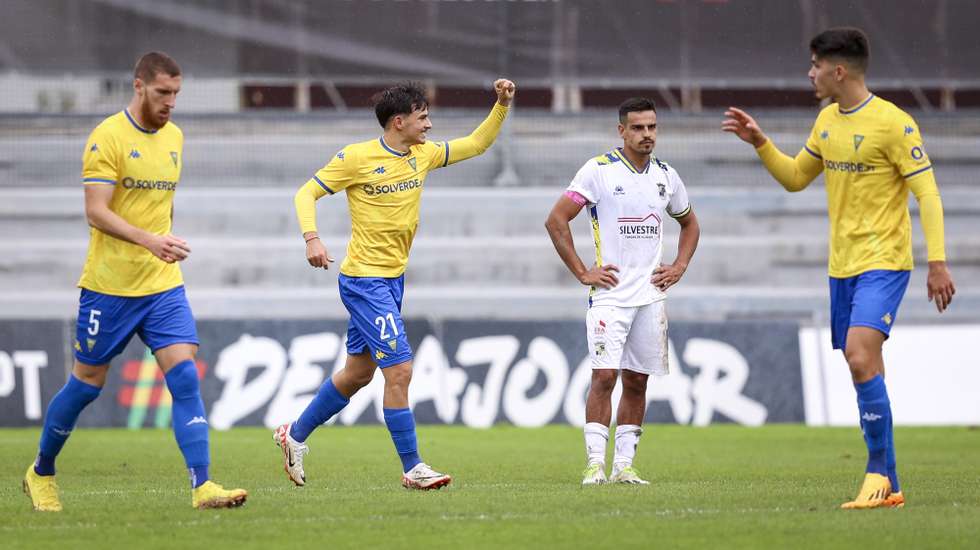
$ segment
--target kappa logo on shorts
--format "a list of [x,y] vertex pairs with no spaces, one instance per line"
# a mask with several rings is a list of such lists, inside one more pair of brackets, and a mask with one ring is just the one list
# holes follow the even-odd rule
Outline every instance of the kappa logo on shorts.
[[81,344],[80,344],[78,340],[76,339],[74,342],[73,347],[75,350],[81,352],[82,350]]
[[375,356],[376,360],[382,360],[386,358],[386,354],[380,350],[375,351]]

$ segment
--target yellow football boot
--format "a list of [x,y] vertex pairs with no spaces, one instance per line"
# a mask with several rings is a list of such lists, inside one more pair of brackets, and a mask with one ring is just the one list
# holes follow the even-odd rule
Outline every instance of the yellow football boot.
[[905,500],[903,495],[901,491],[891,493],[885,500],[883,506],[887,507],[896,508],[902,508],[905,504]]
[[24,492],[32,501],[33,509],[37,511],[46,511],[55,512],[62,511],[62,506],[58,494],[58,488],[55,480],[55,476],[41,476],[35,473],[33,464],[31,464],[28,469],[23,482],[23,488]]
[[229,508],[241,506],[245,503],[247,496],[247,491],[240,489],[226,490],[221,486],[211,481],[207,481],[198,487],[192,490],[192,506],[197,509],[220,508]]
[[858,495],[853,501],[845,503],[841,505],[841,509],[867,509],[881,507],[886,505],[887,499],[891,493],[891,485],[888,477],[886,476],[874,473],[866,473],[865,479]]

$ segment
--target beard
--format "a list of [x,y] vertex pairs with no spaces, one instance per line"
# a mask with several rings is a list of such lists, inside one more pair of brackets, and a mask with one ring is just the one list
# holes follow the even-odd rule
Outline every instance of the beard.
[[149,101],[144,101],[141,106],[141,120],[152,130],[157,130],[164,126],[169,121],[169,117],[161,114],[158,110],[154,110]]

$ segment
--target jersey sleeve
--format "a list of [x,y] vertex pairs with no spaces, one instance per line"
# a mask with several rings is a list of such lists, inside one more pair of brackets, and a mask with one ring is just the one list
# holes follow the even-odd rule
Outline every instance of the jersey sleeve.
[[672,217],[676,219],[681,218],[687,215],[691,212],[691,207],[688,195],[684,184],[678,173],[671,167],[668,174],[673,189],[670,200],[667,206],[667,213]]
[[919,129],[912,117],[902,112],[890,126],[885,153],[889,161],[903,178],[909,179],[932,169],[931,161],[925,151]]
[[821,125],[820,123],[821,117],[818,117],[815,121],[807,140],[804,145],[803,150],[815,159],[822,162],[823,158],[820,143],[820,136],[821,130],[819,129]]
[[583,197],[591,204],[597,204],[599,200],[599,180],[598,166],[593,160],[589,160],[577,173],[568,187],[566,191],[579,194]]
[[425,158],[426,164],[430,170],[441,168],[449,165],[449,141],[442,142],[427,142],[422,145],[421,155]]
[[322,168],[315,173],[309,181],[313,182],[321,188],[325,194],[334,194],[354,184],[357,171],[357,152],[353,146],[348,146],[339,152]]
[[82,177],[83,185],[115,185],[118,181],[122,156],[118,141],[106,127],[100,125],[92,131],[86,143],[82,159],[83,164]]

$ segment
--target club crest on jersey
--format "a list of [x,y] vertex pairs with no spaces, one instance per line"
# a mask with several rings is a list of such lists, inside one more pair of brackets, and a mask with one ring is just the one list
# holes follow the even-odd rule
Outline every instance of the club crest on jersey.
[[861,135],[854,135],[854,148],[856,152],[865,138],[865,136]]
[[175,167],[178,165],[178,156],[177,152],[171,150],[170,155],[170,156]]
[[408,161],[409,164],[413,170],[417,170],[417,163],[416,158],[412,157],[414,158],[409,158]]
[[659,195],[661,199],[666,198],[666,188],[664,184],[662,183],[657,183],[657,184],[659,191]]

